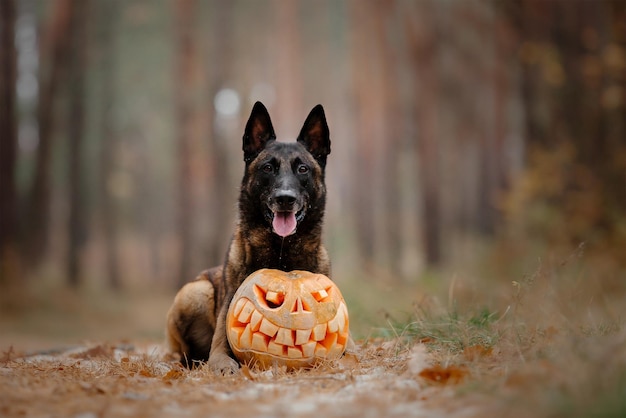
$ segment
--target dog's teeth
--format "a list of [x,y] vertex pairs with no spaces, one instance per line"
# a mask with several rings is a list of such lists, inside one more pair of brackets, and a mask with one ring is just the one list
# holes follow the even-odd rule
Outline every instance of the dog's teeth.
[[309,342],[312,331],[311,329],[303,330],[298,329],[300,330],[296,330],[296,335],[295,344],[298,345],[302,345],[308,342]]
[[261,332],[266,335],[270,337],[273,337],[278,332],[279,328],[279,327],[272,323],[270,321],[265,318],[263,318],[260,325],[259,330]]

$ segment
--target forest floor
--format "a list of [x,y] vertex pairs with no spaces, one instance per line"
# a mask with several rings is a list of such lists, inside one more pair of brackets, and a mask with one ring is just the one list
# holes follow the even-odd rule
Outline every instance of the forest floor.
[[[191,416],[240,417],[348,417],[496,416],[519,417],[626,417],[626,310],[624,277],[608,274],[613,279],[591,280],[594,272],[580,265],[542,264],[534,272],[516,281],[497,283],[466,282],[457,276],[439,283],[440,290],[447,292],[447,303],[438,303],[438,297],[419,295],[397,287],[384,305],[414,300],[406,318],[391,309],[384,315],[377,309],[367,309],[384,318],[384,325],[367,334],[367,324],[358,323],[367,303],[347,299],[359,346],[357,353],[306,371],[288,372],[278,367],[266,371],[244,367],[238,375],[218,378],[204,369],[190,370],[181,368],[177,360],[166,352],[162,337],[164,316],[172,296],[171,292],[131,292],[120,295],[104,292],[77,295],[71,292],[45,289],[21,300],[17,308],[4,298],[0,320],[0,417],[119,417]],[[344,296],[354,289],[349,282],[341,286]],[[372,295],[385,293],[374,289]]]

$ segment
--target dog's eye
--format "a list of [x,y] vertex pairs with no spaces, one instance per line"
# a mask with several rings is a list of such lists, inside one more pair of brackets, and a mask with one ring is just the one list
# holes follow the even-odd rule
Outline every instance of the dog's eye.
[[266,173],[272,173],[274,170],[273,164],[267,163],[262,166],[262,171]]
[[305,174],[309,172],[309,168],[308,166],[304,164],[300,164],[297,168],[297,172],[300,174]]

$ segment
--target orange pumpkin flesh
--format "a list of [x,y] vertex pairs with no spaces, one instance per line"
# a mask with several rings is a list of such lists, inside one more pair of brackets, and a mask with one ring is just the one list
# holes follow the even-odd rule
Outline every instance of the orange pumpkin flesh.
[[323,359],[337,359],[343,354],[349,334],[349,322],[346,304],[337,286],[326,276],[305,271],[296,271],[286,272],[270,269],[262,269],[253,273],[243,282],[232,299],[227,315],[227,335],[232,351],[241,363],[254,363],[266,368],[272,365],[284,365],[291,369],[311,366]]

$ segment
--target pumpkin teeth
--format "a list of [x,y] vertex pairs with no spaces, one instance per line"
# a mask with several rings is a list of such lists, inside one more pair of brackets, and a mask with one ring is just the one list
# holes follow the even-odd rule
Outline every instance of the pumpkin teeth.
[[233,311],[233,315],[234,317],[238,317],[241,312],[241,311],[248,300],[243,298],[241,299],[239,299],[236,304]]
[[280,344],[288,346],[294,346],[295,344],[294,339],[292,334],[292,330],[284,328],[280,328],[277,333],[275,340],[278,344]]
[[318,324],[313,328],[312,332],[313,336],[313,340],[318,341],[322,341],[325,337],[327,328],[327,324]]
[[253,312],[256,311],[255,307],[251,301],[247,300],[246,303],[241,310],[241,311],[237,318],[239,322],[244,323],[249,323]]
[[257,332],[260,328],[261,323],[263,319],[264,319],[262,314],[257,310],[255,309],[251,316],[251,321],[250,323],[253,331]]
[[308,329],[310,330],[296,330],[296,335],[295,344],[298,345],[302,345],[308,342],[309,342],[312,331],[312,330]]
[[302,349],[303,356],[309,358],[314,356],[315,355],[315,351],[317,344],[318,343],[314,341],[310,341],[306,343],[301,345]]
[[261,322],[260,328],[259,331],[266,335],[270,337],[274,337],[277,333],[280,328],[276,325],[274,324],[266,318],[263,318]]
[[348,321],[347,308],[344,302],[340,302],[335,316],[325,324],[318,324],[310,328],[294,330],[278,326],[264,317],[262,313],[255,308],[253,303],[245,297],[235,303],[229,333],[229,339],[238,345],[237,349],[241,351],[251,351],[270,354],[275,356],[292,359],[312,358],[313,356],[323,358],[337,358],[343,353],[348,337]]
[[258,352],[268,352],[268,345],[270,341],[270,337],[260,332],[255,332],[252,337],[251,349]]

